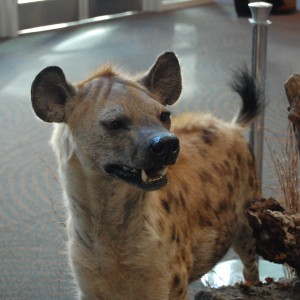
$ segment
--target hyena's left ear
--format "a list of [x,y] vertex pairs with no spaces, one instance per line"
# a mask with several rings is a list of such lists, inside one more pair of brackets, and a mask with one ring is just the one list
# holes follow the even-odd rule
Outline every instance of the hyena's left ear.
[[179,97],[181,93],[182,87],[182,83],[180,65],[178,60],[174,52],[166,52],[159,56],[155,63],[148,72],[140,81],[148,90],[158,96],[160,102],[164,105],[171,105],[175,103]]
[[56,66],[52,66],[44,69],[38,74],[32,84],[31,91],[31,96],[32,106],[37,116],[41,119],[46,122],[54,122],[58,123],[66,121],[66,102],[76,94],[76,89],[69,83],[68,83],[62,70],[62,69]]

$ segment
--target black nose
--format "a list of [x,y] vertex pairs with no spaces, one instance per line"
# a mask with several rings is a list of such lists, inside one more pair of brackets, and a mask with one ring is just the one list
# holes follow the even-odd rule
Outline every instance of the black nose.
[[166,134],[161,134],[154,137],[152,139],[150,143],[150,149],[152,153],[152,154],[157,160],[161,161],[161,163],[166,165],[175,163],[179,152],[179,142],[178,138],[174,135],[170,133],[164,133]]

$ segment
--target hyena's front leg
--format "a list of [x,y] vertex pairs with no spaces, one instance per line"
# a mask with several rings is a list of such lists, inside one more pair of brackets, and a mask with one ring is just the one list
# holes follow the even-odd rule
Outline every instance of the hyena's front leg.
[[239,232],[233,245],[233,248],[239,256],[242,262],[244,267],[243,272],[244,277],[246,281],[256,282],[259,281],[258,262],[257,263],[256,247],[255,240],[253,236],[253,232],[252,229],[245,219],[246,222],[240,228]]

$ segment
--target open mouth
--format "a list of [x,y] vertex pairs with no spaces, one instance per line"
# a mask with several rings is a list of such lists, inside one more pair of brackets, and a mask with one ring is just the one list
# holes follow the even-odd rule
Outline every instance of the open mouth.
[[132,168],[125,166],[112,165],[108,165],[105,169],[107,173],[108,173],[120,179],[129,183],[137,186],[142,189],[149,191],[159,189],[167,184],[167,177],[166,175],[168,166],[163,166],[158,168],[137,170],[139,169]]

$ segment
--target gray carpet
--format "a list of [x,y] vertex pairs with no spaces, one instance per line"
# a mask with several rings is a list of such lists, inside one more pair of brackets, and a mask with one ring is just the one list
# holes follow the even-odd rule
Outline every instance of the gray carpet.
[[[157,55],[166,50],[175,50],[181,61],[184,80],[183,84],[184,90],[179,104],[173,108],[176,113],[185,110],[208,110],[229,121],[237,109],[239,101],[227,86],[232,70],[244,63],[250,65],[251,55],[251,27],[247,19],[237,19],[233,5],[210,5],[155,14],[144,14],[75,28],[24,36],[14,39],[0,41],[0,256],[0,299],[73,299],[73,286],[69,275],[64,249],[65,234],[63,224],[64,218],[55,160],[48,143],[52,127],[36,119],[31,109],[30,98],[30,86],[36,74],[46,66],[57,65],[63,68],[70,81],[80,80],[106,61],[112,61],[128,70],[135,72],[148,68],[154,61]],[[275,146],[278,139],[282,138],[286,130],[286,102],[283,83],[292,72],[300,72],[299,48],[300,13],[289,15],[271,16],[272,24],[269,28],[267,95],[269,102],[266,112],[266,129],[270,132],[268,138]],[[264,183],[264,192],[266,196],[272,195],[272,187],[276,187],[276,178],[268,150],[265,148]]]

